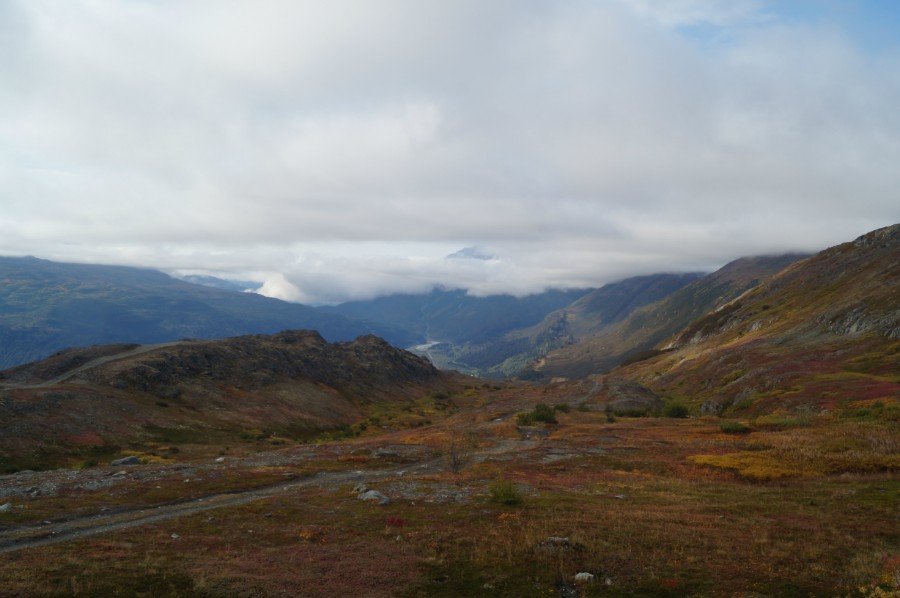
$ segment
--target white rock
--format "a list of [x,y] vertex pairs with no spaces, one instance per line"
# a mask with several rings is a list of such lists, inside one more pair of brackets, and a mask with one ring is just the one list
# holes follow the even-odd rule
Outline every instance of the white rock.
[[390,499],[385,495],[377,491],[373,490],[369,490],[360,494],[356,497],[360,500],[378,502],[376,503],[380,505],[385,505],[389,503]]
[[579,572],[574,576],[575,581],[580,582],[592,583],[594,580],[594,575],[590,573],[586,572]]

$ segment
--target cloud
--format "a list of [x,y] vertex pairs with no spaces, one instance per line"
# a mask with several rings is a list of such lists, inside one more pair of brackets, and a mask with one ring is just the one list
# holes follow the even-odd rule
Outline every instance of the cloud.
[[[825,247],[900,219],[896,190],[900,185],[900,53],[896,45],[873,50],[826,12],[809,19],[777,12],[789,4],[757,1],[627,0],[608,2],[341,0],[330,2],[263,0],[258,2],[147,0],[110,3],[16,0],[0,4],[0,251],[64,260],[114,262],[253,278],[271,295],[317,303],[442,285],[480,292],[533,292],[551,286],[591,286],[633,273],[714,267],[743,254]],[[489,246],[499,259],[476,263],[444,257],[467,246]],[[695,28],[703,26],[728,43],[709,43]]]

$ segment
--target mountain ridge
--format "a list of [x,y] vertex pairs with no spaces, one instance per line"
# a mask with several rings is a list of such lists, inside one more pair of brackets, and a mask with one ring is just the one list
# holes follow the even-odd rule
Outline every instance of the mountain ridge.
[[817,410],[846,409],[852,402],[884,399],[890,403],[900,398],[900,225],[894,224],[825,250],[789,266],[770,280],[691,323],[670,341],[663,354],[623,367],[617,374],[639,381],[659,393],[684,399],[710,413],[762,413],[776,409],[795,409],[804,406]]
[[526,368],[521,375],[525,379],[538,380],[558,377],[576,378],[607,371],[632,357],[654,349],[660,342],[677,333],[695,319],[722,305],[759,284],[762,279],[773,275],[804,256],[800,254],[785,254],[777,256],[763,256],[739,258],[675,291],[654,303],[635,310],[626,317],[572,343],[549,353]]
[[188,338],[221,338],[254,333],[273,333],[292,328],[314,328],[331,340],[351,340],[362,335],[374,333],[401,344],[409,340],[406,335],[385,327],[358,322],[304,305],[289,303],[255,294],[222,290],[182,281],[152,269],[90,264],[65,264],[32,257],[20,258],[0,257],[0,369],[44,358],[59,350],[96,344],[132,343],[149,344]]

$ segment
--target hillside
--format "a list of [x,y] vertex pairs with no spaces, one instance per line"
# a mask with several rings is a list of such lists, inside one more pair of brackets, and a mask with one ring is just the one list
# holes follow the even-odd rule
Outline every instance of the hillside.
[[367,407],[374,404],[410,403],[435,389],[445,388],[454,378],[437,370],[424,359],[393,347],[377,337],[361,337],[351,342],[328,343],[316,332],[302,331],[241,337],[212,341],[184,341],[154,345],[120,345],[65,351],[46,360],[0,372],[0,421],[4,421],[4,433],[0,439],[0,461],[7,464],[33,459],[36,463],[108,453],[154,441],[202,444],[229,444],[250,433],[267,437],[308,438],[324,431],[345,428],[364,419]]
[[99,344],[128,343],[157,343],[187,338],[221,338],[243,334],[272,333],[287,329],[316,329],[328,340],[349,340],[373,332],[401,345],[409,340],[405,334],[395,334],[384,327],[364,324],[306,306],[289,303],[256,295],[206,287],[174,279],[158,271],[127,267],[55,263],[30,257],[24,258],[0,257],[0,369],[40,359],[62,349]]
[[470,374],[491,377],[506,377],[515,375],[529,362],[553,349],[564,346],[622,319],[639,307],[657,301],[698,278],[699,274],[658,274],[631,278],[605,285],[601,289],[573,291],[551,291],[519,298],[506,295],[473,298],[462,291],[436,290],[426,295],[396,295],[373,300],[347,303],[331,308],[335,312],[353,318],[396,327],[418,336],[422,345],[414,349],[426,355],[440,367],[457,369]]
[[[211,341],[103,346],[68,351],[0,373],[1,464],[11,475],[0,475],[0,555],[0,596],[126,595],[183,596],[561,597],[620,596],[839,596],[869,598],[900,595],[900,435],[900,224],[799,260],[757,285],[758,263],[742,260],[720,276],[720,291],[744,284],[750,289],[688,323],[657,348],[610,373],[545,384],[483,380],[437,371],[429,362],[372,337],[331,345],[309,330]],[[692,290],[697,298],[716,293],[711,285]],[[132,464],[109,463],[130,453]],[[78,467],[33,472],[64,463]]]
[[704,412],[744,415],[756,413],[861,409],[881,409],[896,402],[900,393],[900,224],[869,233],[794,264],[770,280],[690,324],[668,343],[665,354],[624,368],[618,374],[639,380],[663,395],[682,398]]
[[551,290],[527,296],[497,295],[482,297],[473,296],[462,290],[448,290],[436,289],[429,293],[417,295],[401,294],[387,296],[365,301],[354,301],[323,309],[351,318],[395,327],[416,335],[417,342],[423,343],[432,341],[459,344],[489,340],[514,329],[526,327],[541,321],[548,313],[567,305],[587,292],[586,290]]
[[500,336],[478,343],[472,343],[462,349],[457,349],[454,354],[455,359],[478,371],[481,375],[497,377],[513,377],[521,373],[528,364],[554,350],[574,343],[620,321],[642,306],[658,301],[697,279],[700,274],[657,274],[630,278],[605,285],[580,297],[570,304],[549,314],[540,322],[535,325],[510,331]]
[[607,371],[629,359],[652,349],[684,328],[697,318],[724,305],[803,257],[796,254],[741,258],[726,265],[717,271],[693,281],[653,304],[635,310],[603,327],[582,327],[582,336],[566,346],[551,351],[524,369],[520,377],[532,380],[548,380],[554,378],[577,378]]
[[504,337],[511,331],[529,327],[542,321],[550,313],[567,305],[589,291],[583,290],[551,290],[527,296],[497,295],[482,297],[473,296],[462,290],[436,289],[425,295],[398,294],[365,301],[354,301],[323,309],[351,318],[403,331],[416,339],[408,348],[429,357],[438,367],[457,370],[476,375],[485,375],[504,358],[484,351],[498,344],[506,344]]

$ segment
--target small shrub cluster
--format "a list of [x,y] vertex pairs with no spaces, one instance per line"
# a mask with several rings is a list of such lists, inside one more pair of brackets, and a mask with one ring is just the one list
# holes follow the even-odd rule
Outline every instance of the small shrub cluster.
[[863,402],[844,408],[840,413],[840,417],[848,419],[856,419],[866,421],[878,421],[885,422],[887,421],[900,422],[900,402],[895,401],[891,402],[886,402],[881,400]]
[[447,465],[451,472],[458,473],[472,460],[474,450],[477,446],[478,442],[474,434],[469,433],[456,432],[451,434],[446,444],[444,454]]
[[685,404],[679,401],[670,401],[665,406],[663,410],[663,416],[671,418],[686,418],[689,414],[689,409]]
[[240,434],[241,439],[248,441],[262,440],[266,439],[270,436],[263,431],[253,428],[255,429],[247,429],[243,430]]
[[720,431],[727,434],[741,434],[748,433],[752,430],[747,426],[739,422],[731,421],[724,421],[720,423]]
[[488,490],[491,501],[500,504],[508,506],[513,506],[521,504],[524,500],[522,492],[513,481],[500,478],[493,482],[488,486]]
[[517,416],[517,421],[518,425],[525,426],[533,425],[537,423],[543,423],[554,424],[559,422],[555,416],[555,409],[544,403],[538,403],[532,411],[519,413]]

